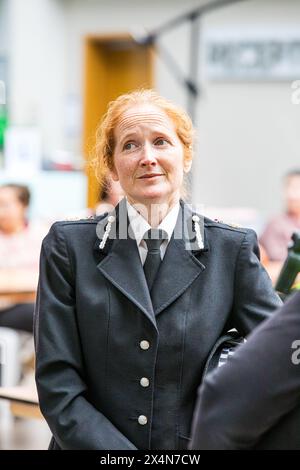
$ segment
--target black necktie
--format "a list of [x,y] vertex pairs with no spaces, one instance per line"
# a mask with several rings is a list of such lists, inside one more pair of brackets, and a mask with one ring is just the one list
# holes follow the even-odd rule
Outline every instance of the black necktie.
[[147,245],[148,250],[146,259],[144,265],[144,271],[149,290],[150,292],[161,262],[160,247],[163,241],[167,238],[167,234],[163,230],[155,229],[149,229],[145,234],[143,238]]

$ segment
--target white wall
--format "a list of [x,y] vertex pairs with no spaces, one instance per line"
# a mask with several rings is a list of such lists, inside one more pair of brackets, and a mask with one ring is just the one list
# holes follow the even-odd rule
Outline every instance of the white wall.
[[62,104],[65,91],[64,87],[66,70],[63,3],[58,0],[10,0],[10,17],[12,33],[10,62],[11,90],[11,98],[10,115],[12,124],[29,125],[34,124],[40,126],[42,132],[44,145],[44,152],[47,156],[63,145],[63,138],[62,133],[63,125]]
[[8,7],[8,0],[0,0],[0,55],[6,55],[9,49],[9,28]]
[[[184,2],[178,0],[88,0],[65,0],[66,30],[66,54],[68,58],[67,85],[69,93],[81,95],[83,88],[84,48],[84,38],[90,34],[99,34],[125,32],[130,32],[134,35],[142,36],[169,20],[171,16],[176,16],[200,4],[199,0],[188,0]],[[176,33],[176,52],[180,61],[185,60],[186,50],[184,46],[185,38],[180,28]],[[164,66],[158,58],[157,69],[157,87],[160,88],[165,79],[159,77],[164,72]],[[178,101],[180,96],[185,93],[179,89],[173,79],[170,84]],[[165,83],[165,89],[169,89],[169,83]],[[80,149],[80,140],[76,143]]]
[[[199,104],[199,164],[196,168],[195,180],[199,184],[194,189],[194,194],[207,204],[220,205],[244,205],[257,207],[266,215],[280,210],[282,202],[281,193],[281,177],[288,169],[300,166],[300,146],[299,138],[300,106],[291,104],[291,81],[273,82],[223,83],[203,82],[203,96]],[[255,26],[259,29],[300,30],[300,2],[296,0],[288,0],[284,2],[277,0],[251,0],[221,10],[206,17],[203,26],[204,33],[211,28],[226,27],[245,29]]]
[[[297,165],[299,161],[299,137],[300,105],[292,105],[290,101],[291,93],[290,82],[246,83],[215,83],[202,81],[202,97],[198,104],[199,146],[193,169],[194,201],[216,206],[244,205],[258,208],[265,215],[279,210],[281,202],[280,191],[280,176],[288,169]],[[14,37],[12,42],[13,100],[12,115],[15,121],[22,123],[32,117],[42,126],[46,153],[70,145],[64,128],[65,98],[71,94],[81,102],[83,86],[83,43],[85,35],[146,29],[150,30],[181,13],[201,4],[198,0],[87,0],[11,0]],[[248,0],[207,15],[202,24],[203,31],[218,27],[242,28],[247,27],[300,27],[300,2],[296,0]],[[189,31],[188,26],[184,25],[162,37],[162,43],[172,53],[183,72],[187,72]],[[156,86],[162,94],[182,105],[186,105],[186,94],[162,61],[158,58],[156,70]],[[73,149],[80,151],[81,139],[79,135],[72,141]]]
[[[9,61],[8,63],[9,55],[10,38],[9,19],[9,15],[8,0],[0,0],[0,80],[6,82],[3,89],[3,84],[0,85],[0,115],[1,113],[1,106],[3,103],[3,101],[7,102],[9,93],[8,83],[9,75]],[[1,155],[0,158],[1,161]]]

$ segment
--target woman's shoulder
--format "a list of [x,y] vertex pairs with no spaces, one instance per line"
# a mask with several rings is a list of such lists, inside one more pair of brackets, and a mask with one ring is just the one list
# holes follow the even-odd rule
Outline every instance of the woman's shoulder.
[[183,201],[181,201],[182,207],[186,214],[185,218],[192,221],[197,220],[197,222],[200,226],[204,227],[204,230],[208,229],[211,232],[221,234],[226,232],[234,234],[245,234],[249,232],[254,232],[254,230],[250,228],[246,228],[234,222],[225,222],[218,218],[211,218],[206,215],[207,213],[206,211],[202,211],[200,206],[189,204]]
[[98,224],[104,222],[108,214],[103,214],[99,216],[93,215],[85,217],[74,217],[56,221],[52,223],[48,232],[48,233],[44,239],[44,243],[47,243],[55,241],[64,240],[64,242],[70,243],[75,240],[78,243],[84,244],[91,239],[96,237],[98,228]]
[[239,249],[243,245],[253,247],[257,246],[257,234],[255,230],[251,228],[245,228],[233,223],[224,223],[223,221],[204,218],[204,232],[209,244],[222,247],[226,250],[230,250],[234,248]]
[[221,232],[226,231],[227,231],[233,234],[237,233],[238,234],[245,234],[251,232],[255,232],[253,229],[249,228],[243,227],[233,222],[234,223],[223,222],[222,220],[216,219],[210,219],[206,217],[204,217],[204,227],[210,229],[215,229]]
[[68,217],[64,219],[55,221],[51,224],[50,230],[53,229],[64,227],[74,227],[75,230],[78,229],[83,226],[85,227],[88,226],[92,226],[100,222],[107,217],[108,213],[103,213],[105,214],[97,215],[89,215],[85,217]]

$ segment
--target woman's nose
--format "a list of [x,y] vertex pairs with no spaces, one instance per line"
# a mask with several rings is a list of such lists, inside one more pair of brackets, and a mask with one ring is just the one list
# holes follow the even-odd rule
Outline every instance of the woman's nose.
[[140,164],[144,166],[149,165],[156,165],[156,158],[154,149],[152,148],[150,144],[146,143],[147,144],[143,145],[141,158],[140,163]]

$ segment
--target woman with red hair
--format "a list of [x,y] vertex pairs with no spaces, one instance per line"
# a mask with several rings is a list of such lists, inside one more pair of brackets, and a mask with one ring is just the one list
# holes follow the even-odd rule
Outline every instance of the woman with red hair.
[[52,449],[186,449],[190,438],[190,428],[197,390],[208,354],[222,332],[235,327],[245,336],[280,304],[267,274],[260,264],[255,233],[251,230],[234,228],[204,218],[183,201],[183,182],[192,165],[194,130],[189,116],[182,110],[152,90],[139,90],[121,96],[111,103],[97,133],[96,160],[100,180],[108,174],[122,186],[125,196],[113,212],[85,221],[55,223],[43,243],[35,328],[36,338],[36,377],[41,409],[53,433]]

